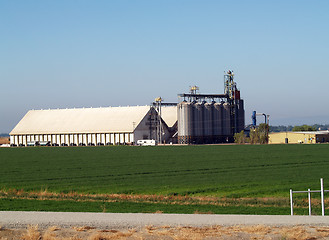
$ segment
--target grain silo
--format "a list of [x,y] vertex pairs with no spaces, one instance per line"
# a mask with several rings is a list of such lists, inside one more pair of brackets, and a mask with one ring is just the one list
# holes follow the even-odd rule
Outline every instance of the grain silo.
[[178,122],[178,143],[183,144],[188,144],[192,143],[193,129],[193,103],[192,103],[184,101],[180,103],[179,103],[177,108]]
[[204,103],[200,102],[202,103],[193,103],[193,132],[192,136],[193,138],[193,142],[199,144],[199,143],[203,143],[204,131],[204,120],[203,116],[204,108]]
[[223,125],[223,130],[222,135],[226,137],[228,137],[233,134],[232,133],[231,117],[231,108],[232,106],[227,102],[223,104],[223,113],[222,117]]
[[204,106],[204,142],[207,143],[212,143],[213,141],[213,137],[214,121],[213,119],[214,105],[213,103],[205,103]]
[[237,88],[234,78],[233,72],[229,71],[224,76],[224,83],[225,89],[224,94],[200,94],[196,92],[199,88],[195,86],[191,87],[189,94],[179,94],[179,96],[185,100],[178,104],[178,143],[195,143],[199,144],[206,143],[232,142],[234,134],[244,129],[244,110],[243,101],[240,97],[240,92]]
[[238,125],[237,128],[238,126],[237,132],[239,132],[243,130],[244,130],[245,118],[244,103],[242,99],[240,99],[237,105],[238,109],[237,110],[237,121]]
[[214,142],[221,142],[221,140],[223,133],[223,103],[218,103],[218,102],[214,104],[213,119],[213,136]]

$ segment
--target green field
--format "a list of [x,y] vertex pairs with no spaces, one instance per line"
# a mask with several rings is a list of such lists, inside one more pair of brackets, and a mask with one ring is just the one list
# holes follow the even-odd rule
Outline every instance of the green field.
[[[115,194],[137,195],[135,194],[170,196],[211,196],[220,199],[255,199],[274,198],[281,199],[279,203],[264,207],[283,207],[289,214],[289,189],[300,190],[306,190],[310,188],[316,190],[320,188],[319,179],[324,177],[325,189],[329,174],[329,144],[317,145],[239,145],[185,146],[134,147],[126,146],[96,147],[40,147],[0,149],[0,186],[2,190],[0,209],[7,210],[17,209],[21,204],[14,204],[12,192],[18,191],[25,192],[75,193],[88,194]],[[303,194],[296,196],[302,199],[308,196]],[[34,199],[25,199],[26,205]],[[126,201],[126,208],[130,204],[137,203]],[[236,206],[231,203],[229,212]],[[251,204],[254,208],[261,207],[256,204]],[[102,197],[101,202],[107,202]],[[153,204],[167,204],[158,202]],[[208,212],[202,208],[201,212]],[[146,204],[144,201],[137,204]],[[314,193],[314,198],[319,197]]]

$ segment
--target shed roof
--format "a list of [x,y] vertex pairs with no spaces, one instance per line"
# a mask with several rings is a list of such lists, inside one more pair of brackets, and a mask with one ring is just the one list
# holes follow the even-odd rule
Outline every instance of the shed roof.
[[[50,134],[85,133],[90,133],[133,132],[135,127],[141,122],[150,109],[150,106],[133,106],[129,107],[114,107],[92,108],[61,109],[41,110],[30,110],[21,120],[11,132],[10,135],[27,134]],[[170,126],[174,125],[177,120],[177,112],[176,107],[164,107],[162,111],[162,117],[169,127]]]
[[311,134],[316,135],[329,134],[329,131],[327,130],[323,131],[305,131],[293,132],[291,133],[304,134],[308,134],[313,135]]
[[303,134],[316,135],[320,135],[329,134],[329,131],[328,130],[325,130],[321,131],[298,131],[294,132],[296,131],[282,132],[272,132],[269,134],[287,134],[285,133],[292,134]]
[[133,132],[133,128],[137,126],[150,109],[150,106],[135,106],[133,107],[115,107],[93,108],[62,109],[42,110],[30,110],[21,120],[11,132],[10,135],[21,134],[45,134],[68,133],[96,133],[119,132]]
[[172,127],[177,121],[177,106],[162,106],[161,109],[161,117],[166,123],[168,127]]

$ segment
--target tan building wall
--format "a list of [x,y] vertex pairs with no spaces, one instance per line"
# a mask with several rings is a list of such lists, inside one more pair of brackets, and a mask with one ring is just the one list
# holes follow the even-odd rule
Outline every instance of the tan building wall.
[[272,144],[296,143],[304,143],[309,144],[316,143],[329,142],[329,133],[324,133],[308,132],[302,133],[304,132],[280,132],[278,133],[270,133],[269,136],[269,143]]

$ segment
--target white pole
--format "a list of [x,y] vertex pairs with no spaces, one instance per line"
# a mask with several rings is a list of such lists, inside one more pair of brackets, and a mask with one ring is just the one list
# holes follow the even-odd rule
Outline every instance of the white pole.
[[309,216],[311,216],[311,192],[310,191],[312,190],[308,189],[308,194],[309,208]]
[[291,188],[290,191],[290,199],[291,211],[291,215],[293,215],[293,192]]
[[323,182],[323,178],[320,179],[321,189],[321,198],[322,212],[322,216],[326,215],[325,214],[324,198],[324,191]]

